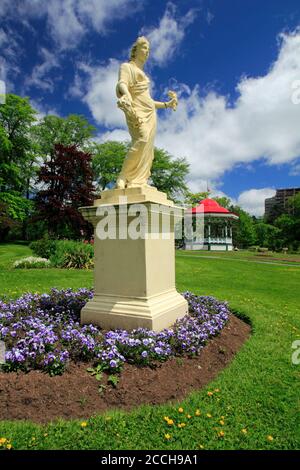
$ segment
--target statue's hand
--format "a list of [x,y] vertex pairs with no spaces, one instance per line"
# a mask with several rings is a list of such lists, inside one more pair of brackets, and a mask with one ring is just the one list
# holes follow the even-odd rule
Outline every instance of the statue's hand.
[[118,107],[122,110],[132,123],[135,128],[140,128],[143,123],[143,119],[139,116],[137,114],[135,109],[134,108],[131,96],[127,94],[126,95],[124,94],[117,102]]
[[176,92],[172,91],[169,91],[168,94],[168,96],[172,99],[167,103],[168,107],[172,108],[175,112],[176,109],[178,104],[178,100]]
[[131,108],[132,103],[132,99],[130,95],[129,94],[125,94],[121,96],[121,97],[117,102],[118,107],[124,111],[126,111],[130,108]]

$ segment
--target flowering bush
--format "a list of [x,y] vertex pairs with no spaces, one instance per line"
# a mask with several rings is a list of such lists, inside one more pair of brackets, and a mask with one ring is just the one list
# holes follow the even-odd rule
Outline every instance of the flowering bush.
[[75,241],[69,240],[60,240],[56,242],[56,247],[55,252],[50,258],[51,262],[55,267],[71,269],[92,269],[94,265],[94,250],[93,245]]
[[50,267],[51,264],[49,260],[45,258],[35,257],[28,257],[20,259],[14,262],[13,267],[16,269],[21,269],[25,268],[29,269],[34,268],[45,268]]
[[132,331],[118,330],[105,332],[93,325],[80,325],[80,310],[93,295],[91,290],[81,289],[77,291],[52,289],[51,294],[26,294],[15,301],[8,303],[0,302],[0,340],[4,341],[6,346],[5,363],[2,367],[8,371],[21,369],[27,371],[33,369],[41,369],[53,375],[62,373],[70,360],[77,361],[93,361],[106,371],[119,372],[125,362],[140,365],[153,365],[157,361],[166,361],[170,356],[186,354],[192,355],[198,354],[210,337],[217,335],[227,322],[229,314],[227,304],[218,301],[212,297],[196,296],[188,292],[183,293],[189,304],[189,314],[175,323],[172,328],[157,332],[140,328]]

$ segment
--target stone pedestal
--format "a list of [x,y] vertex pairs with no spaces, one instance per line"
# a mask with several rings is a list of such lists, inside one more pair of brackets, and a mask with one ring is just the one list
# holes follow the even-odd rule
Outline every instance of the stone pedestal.
[[[93,223],[95,230],[95,239],[94,298],[85,305],[81,312],[81,323],[94,323],[105,329],[115,329],[120,328],[129,330],[141,327],[158,331],[170,326],[179,318],[185,315],[188,310],[187,301],[175,289],[175,263],[174,224],[183,214],[182,209],[174,206],[173,202],[168,200],[165,194],[152,187],[120,190],[104,191],[93,207],[81,207],[80,211],[85,219]],[[107,238],[103,239],[105,235],[104,226],[107,230]]]

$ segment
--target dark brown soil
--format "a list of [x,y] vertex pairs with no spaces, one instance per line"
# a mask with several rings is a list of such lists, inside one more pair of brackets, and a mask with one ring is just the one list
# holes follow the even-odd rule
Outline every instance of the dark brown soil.
[[11,420],[29,420],[40,423],[46,423],[60,417],[65,419],[82,418],[87,418],[94,414],[102,413],[113,408],[129,410],[141,404],[150,404],[154,405],[183,399],[190,392],[201,388],[211,381],[232,359],[250,334],[251,327],[232,314],[228,323],[219,336],[211,340],[197,358],[173,358],[153,369],[126,365],[115,388],[107,382],[107,376],[103,377],[101,383],[107,386],[99,393],[99,382],[86,371],[87,363],[72,363],[66,372],[61,376],[52,377],[39,371],[32,371],[28,373],[0,373],[0,419]]

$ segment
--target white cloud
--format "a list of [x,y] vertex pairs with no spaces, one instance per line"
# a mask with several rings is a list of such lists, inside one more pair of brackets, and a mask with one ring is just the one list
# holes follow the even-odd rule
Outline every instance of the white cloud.
[[214,18],[214,14],[210,11],[208,9],[206,16],[206,20],[209,25],[211,24]]
[[45,48],[41,48],[40,53],[42,57],[43,61],[41,64],[34,66],[31,76],[25,80],[25,89],[34,86],[43,90],[52,92],[54,88],[54,83],[53,79],[49,77],[49,73],[52,69],[60,66],[57,58],[55,54],[49,51]]
[[[248,165],[262,158],[266,164],[273,165],[294,162],[300,155],[300,105],[293,104],[291,97],[293,90],[292,85],[295,80],[300,78],[300,30],[291,33],[281,34],[278,57],[264,76],[256,77],[243,77],[236,86],[240,96],[234,103],[230,103],[229,98],[210,91],[202,96],[198,85],[191,89],[186,85],[177,84],[176,88],[180,97],[178,109],[175,114],[171,110],[159,111],[159,120],[156,145],[167,150],[176,157],[186,157],[191,166],[189,182],[194,191],[205,181],[217,182],[225,172],[240,164]],[[105,92],[101,92],[101,80],[97,85],[97,95],[91,90],[89,95],[95,98],[87,101],[99,123],[118,126],[117,110],[114,105],[115,99],[113,88],[116,82],[117,62],[110,64],[105,74],[103,69]],[[110,89],[110,98],[106,93]]]
[[289,175],[292,176],[296,176],[300,175],[300,163],[295,162],[295,164],[293,164],[290,170]]
[[290,163],[300,155],[300,135],[299,131],[300,113],[300,106],[293,104],[290,98],[292,93],[291,84],[300,74],[300,32],[282,35],[282,42],[278,58],[265,76],[254,78],[243,78],[236,87],[240,94],[236,102],[230,107],[227,97],[210,92],[202,98],[198,86],[181,98],[177,113],[169,113],[165,119],[161,119],[158,129],[157,144],[164,147],[177,156],[186,156],[192,167],[191,180],[196,181],[203,179],[216,179],[222,176],[225,171],[231,169],[237,164],[243,163],[248,164],[263,157],[268,164]]
[[0,48],[1,52],[0,63],[0,79],[6,82],[7,91],[12,91],[14,87],[11,78],[20,73],[20,69],[18,65],[18,55],[22,52],[22,48],[20,46],[18,42],[20,39],[19,35],[8,28],[4,29],[0,27]]
[[37,111],[37,115],[36,116],[37,120],[36,123],[37,123],[43,118],[48,115],[54,115],[59,116],[59,115],[58,111],[54,108],[44,103],[43,100],[37,100],[30,98],[30,105]]
[[262,216],[264,214],[265,206],[264,206],[266,198],[269,198],[274,196],[276,192],[273,188],[264,188],[260,189],[252,189],[245,191],[240,194],[236,203],[240,206],[246,211],[252,215],[258,216]]
[[53,39],[61,49],[70,49],[76,47],[85,35],[92,29],[101,34],[105,34],[110,24],[114,21],[122,19],[133,14],[141,4],[136,0],[53,0],[24,0],[20,3],[19,0],[1,0],[0,11],[0,17],[17,20],[28,26],[27,19],[46,17],[47,27]]
[[164,66],[173,57],[184,38],[186,29],[194,20],[196,16],[196,10],[192,9],[184,16],[180,18],[176,18],[176,7],[172,2],[168,3],[164,14],[159,23],[158,27],[149,28],[145,27],[141,30],[141,34],[146,35],[150,42],[151,52],[150,61],[160,66]]
[[79,69],[88,74],[88,79],[85,85],[87,91],[82,100],[87,104],[94,118],[98,123],[110,128],[113,126],[121,127],[125,127],[125,118],[121,110],[117,107],[116,86],[118,78],[118,72],[120,64],[117,60],[110,59],[108,65],[104,66],[93,67],[83,64],[79,64]]

